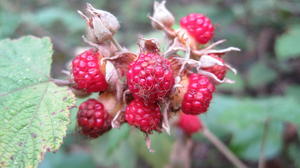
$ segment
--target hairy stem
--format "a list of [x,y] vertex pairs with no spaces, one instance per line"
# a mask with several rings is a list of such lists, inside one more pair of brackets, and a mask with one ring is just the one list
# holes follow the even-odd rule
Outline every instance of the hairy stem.
[[238,168],[247,168],[247,166],[240,161],[228,148],[224,143],[220,140],[206,127],[204,127],[203,130],[203,134],[210,142],[214,144],[217,149],[222,153],[223,153],[228,160]]

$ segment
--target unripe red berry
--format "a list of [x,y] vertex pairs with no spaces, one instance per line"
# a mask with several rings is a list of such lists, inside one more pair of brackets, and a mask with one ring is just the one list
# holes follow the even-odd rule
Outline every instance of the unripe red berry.
[[186,93],[185,93],[182,101],[181,108],[184,113],[189,114],[197,115],[206,112],[210,104],[211,98],[212,100],[212,95],[215,90],[215,87],[211,82],[209,78],[203,75],[194,73],[189,76],[189,82]]
[[97,92],[106,90],[108,87],[108,85],[105,79],[105,75],[103,71],[101,71],[101,66],[99,63],[101,58],[100,54],[93,49],[90,49],[85,51],[77,56],[76,56],[72,62],[72,71],[73,79],[75,83],[74,88],[76,89],[83,90],[88,93],[93,92]]
[[188,76],[183,76],[181,81],[180,82],[181,87],[176,88],[175,93],[174,91],[171,95],[171,104],[172,108],[177,109],[181,108],[182,112],[186,114],[197,115],[206,112],[209,106],[210,102],[212,98],[212,95],[215,90],[215,87],[208,77],[200,74],[193,73]]
[[111,129],[111,118],[112,118],[105,109],[104,105],[95,99],[88,99],[88,100],[84,102],[79,106],[79,110],[77,114],[77,122],[81,133],[87,136],[92,138],[96,138]]
[[127,75],[127,82],[129,89],[133,94],[134,98],[141,98],[147,103],[152,103],[161,100],[167,96],[172,88],[174,84],[174,79],[173,72],[170,65],[169,61],[161,56],[156,52],[149,52],[145,53],[141,53],[136,61],[135,61],[129,65],[129,69]]
[[146,133],[151,133],[154,131],[160,131],[162,122],[162,115],[159,106],[156,104],[145,104],[142,100],[138,99],[135,99],[126,107],[125,118],[129,125],[130,125],[134,126],[138,128],[142,131]]
[[184,133],[190,136],[193,134],[198,132],[202,130],[203,128],[203,126],[201,120],[197,117],[199,116],[193,115],[189,115],[182,113],[181,113],[179,117],[178,124],[179,128],[181,128]]
[[[218,79],[223,80],[226,75],[227,71],[228,68],[224,65],[225,66],[219,65],[213,65],[213,66],[205,68],[202,68],[203,70],[213,73]],[[220,61],[224,64],[225,62],[222,58],[217,55],[211,54],[212,55],[208,55]]]
[[215,29],[209,18],[202,14],[196,13],[192,13],[180,19],[180,26],[188,32],[190,36],[194,38],[197,42],[201,44],[205,44],[213,38],[214,33],[214,29]]

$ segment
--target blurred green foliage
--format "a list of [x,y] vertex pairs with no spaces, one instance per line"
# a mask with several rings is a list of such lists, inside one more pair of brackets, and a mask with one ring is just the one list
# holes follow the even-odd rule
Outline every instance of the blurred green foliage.
[[[269,129],[265,147],[266,155],[269,159],[278,157],[285,149],[283,138],[284,122],[290,122],[300,127],[300,85],[300,47],[297,47],[300,43],[300,0],[247,0],[243,1],[225,0],[169,0],[166,5],[176,17],[176,22],[181,17],[192,12],[204,13],[210,17],[217,28],[215,40],[222,39],[227,39],[226,44],[221,46],[235,46],[241,48],[242,52],[228,54],[224,59],[238,69],[239,74],[235,76],[230,72],[228,77],[237,81],[234,85],[225,84],[218,87],[219,94],[215,96],[209,112],[201,118],[211,129],[226,140],[233,151],[243,159],[256,162],[258,158],[265,122],[269,122]],[[84,32],[85,23],[75,11],[83,9],[86,1],[74,0],[0,0],[0,38],[15,38],[27,34],[33,34],[39,36],[51,36],[56,50],[53,66],[53,77],[63,77],[60,71],[72,57],[73,52],[77,47],[86,45],[81,41],[81,36]],[[153,155],[146,150],[143,135],[125,126],[118,130],[114,130],[94,141],[80,139],[76,133],[76,109],[72,114],[72,122],[68,131],[67,144],[55,154],[47,154],[44,161],[40,167],[82,167],[94,167],[99,166],[135,167],[140,164],[152,167],[162,167],[168,162],[174,137],[156,134],[152,136],[153,147],[157,152]],[[109,0],[91,1],[96,7],[111,11],[119,18],[121,25],[120,31],[117,35],[118,40],[124,45],[130,47],[133,51],[137,51],[136,41],[139,34],[149,37],[161,37],[159,33],[153,30],[147,17],[152,11],[152,1],[134,0]],[[299,146],[293,144],[289,149],[289,159],[293,160],[294,167],[299,167]],[[69,150],[73,146],[81,146],[79,151]],[[167,43],[160,39],[163,50]],[[200,142],[201,138],[197,135],[193,140]],[[82,146],[88,148],[86,153]],[[174,27],[178,26],[178,22]],[[69,143],[68,139],[72,139]]]

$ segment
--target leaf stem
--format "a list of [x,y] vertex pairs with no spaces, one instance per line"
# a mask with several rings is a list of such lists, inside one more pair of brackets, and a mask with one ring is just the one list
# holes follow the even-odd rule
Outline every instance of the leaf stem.
[[208,128],[204,126],[202,133],[211,143],[215,145],[215,146],[220,152],[224,154],[227,159],[238,168],[247,168],[247,166],[240,161],[228,148],[225,144],[214,135]]

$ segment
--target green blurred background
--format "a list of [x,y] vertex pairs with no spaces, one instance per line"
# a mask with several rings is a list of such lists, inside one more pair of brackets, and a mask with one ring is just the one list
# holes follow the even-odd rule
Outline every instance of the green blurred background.
[[[227,42],[219,47],[234,46],[241,48],[242,52],[226,54],[225,60],[238,69],[239,74],[235,76],[230,72],[227,76],[237,81],[234,85],[224,84],[218,88],[209,112],[202,117],[203,121],[229,146],[231,150],[251,167],[256,167],[264,132],[264,128],[267,122],[266,144],[264,145],[268,168],[293,168],[300,167],[300,145],[298,136],[300,124],[300,0],[294,0],[168,0],[167,6],[177,19],[177,27],[179,18],[193,12],[203,13],[211,18],[216,27],[215,41],[219,39],[227,39]],[[119,130],[114,130],[95,140],[83,139],[76,131],[75,121],[76,109],[72,113],[72,121],[63,145],[58,152],[46,154],[44,161],[40,164],[39,168],[82,168],[119,167],[123,168],[140,167],[163,167],[168,164],[173,143],[176,139],[176,128],[172,128],[173,136],[168,136],[164,134],[155,134],[151,137],[153,142],[154,154],[148,152],[143,141],[143,134],[125,125]],[[86,46],[82,41],[81,37],[85,29],[85,23],[77,13],[78,9],[83,10],[87,1],[79,0],[0,0],[0,39],[7,38],[17,38],[24,35],[32,34],[38,36],[50,36],[54,45],[55,53],[53,59],[52,77],[64,78],[61,70],[66,68],[66,64],[74,57],[74,53],[78,48]],[[121,24],[121,28],[116,37],[124,47],[136,49],[136,41],[139,34],[147,37],[162,37],[160,33],[153,30],[147,17],[152,11],[153,1],[147,0],[90,0],[94,6],[111,12],[118,17]],[[191,153],[191,167],[209,167],[213,168],[226,167],[233,167],[200,133],[193,137],[193,149]],[[84,100],[78,100],[79,104]]]

